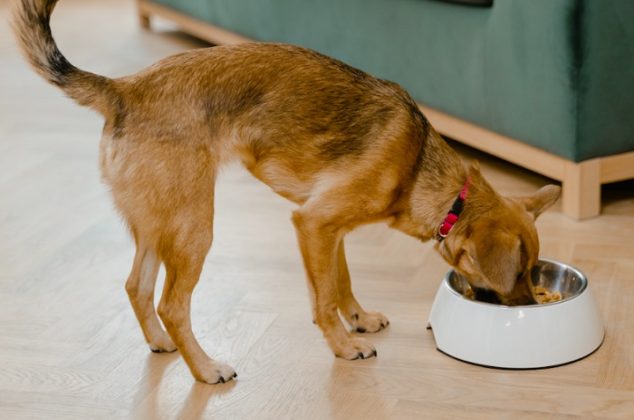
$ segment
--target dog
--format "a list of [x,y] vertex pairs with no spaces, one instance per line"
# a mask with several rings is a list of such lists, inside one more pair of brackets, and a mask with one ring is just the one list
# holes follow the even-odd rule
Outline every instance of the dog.
[[[302,47],[270,43],[251,43],[194,50],[169,57],[134,75],[113,79],[75,68],[58,50],[48,22],[57,0],[17,0],[14,11],[14,30],[22,50],[34,70],[81,105],[91,107],[106,118],[100,145],[100,163],[103,180],[110,186],[116,207],[128,226],[137,248],[126,290],[149,347],[154,353],[179,350],[196,380],[208,383],[223,383],[237,377],[233,368],[210,358],[199,345],[191,329],[190,300],[213,239],[214,182],[221,164],[238,159],[251,173],[277,193],[298,205],[292,216],[306,272],[313,317],[335,355],[345,359],[364,359],[378,355],[371,343],[345,328],[339,313],[354,331],[373,333],[389,325],[385,315],[364,310],[352,293],[343,240],[346,233],[363,224],[381,222],[423,241],[436,240],[435,249],[477,289],[492,291],[505,305],[535,301],[528,272],[538,259],[539,243],[534,220],[560,197],[560,187],[549,184],[526,198],[502,198],[483,177],[477,165],[466,166],[430,124],[413,99],[397,84],[376,78],[336,60]],[[157,311],[153,303],[154,287],[160,263],[165,265],[166,280]]]

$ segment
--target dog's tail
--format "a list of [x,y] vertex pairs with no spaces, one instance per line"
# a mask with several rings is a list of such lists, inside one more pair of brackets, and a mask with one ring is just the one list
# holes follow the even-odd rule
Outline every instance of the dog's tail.
[[88,106],[104,114],[108,113],[116,100],[117,96],[113,81],[105,77],[81,70],[74,66],[62,55],[53,38],[50,26],[50,16],[58,0],[16,0],[14,4],[14,13],[13,28],[23,53],[33,68],[49,82],[63,90],[70,97],[81,105]]

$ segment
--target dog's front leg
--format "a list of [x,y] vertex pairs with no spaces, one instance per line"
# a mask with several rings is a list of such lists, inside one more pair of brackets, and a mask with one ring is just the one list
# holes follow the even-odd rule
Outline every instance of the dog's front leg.
[[354,330],[361,333],[369,332],[370,333],[376,332],[388,326],[389,322],[385,315],[377,312],[366,312],[357,301],[352,292],[350,276],[345,255],[344,242],[342,238],[338,245],[337,255],[338,273],[338,306],[341,313],[352,328]]
[[304,263],[312,296],[314,296],[314,306],[313,313],[317,324],[322,331],[330,347],[336,356],[350,360],[367,358],[376,356],[376,351],[370,343],[362,338],[353,336],[346,330],[337,312],[338,304],[338,247],[342,234],[342,228],[331,222],[301,209],[293,213],[293,218]]

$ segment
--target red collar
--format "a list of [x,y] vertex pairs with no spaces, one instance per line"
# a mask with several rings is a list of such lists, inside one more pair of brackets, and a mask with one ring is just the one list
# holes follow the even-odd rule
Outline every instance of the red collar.
[[454,202],[451,209],[443,221],[440,225],[438,229],[437,236],[437,241],[442,241],[449,233],[457,221],[464,208],[464,203],[467,197],[469,185],[471,181],[470,175],[468,176],[458,196]]

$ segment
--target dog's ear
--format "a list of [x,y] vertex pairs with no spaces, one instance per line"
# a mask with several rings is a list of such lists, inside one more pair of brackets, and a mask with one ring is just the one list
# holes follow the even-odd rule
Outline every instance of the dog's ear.
[[469,262],[484,279],[491,289],[503,295],[509,294],[514,288],[521,262],[520,247],[520,238],[507,232],[496,230],[494,225],[491,230],[474,233],[463,245]]
[[453,267],[458,267],[461,259],[465,254],[464,245],[465,241],[469,238],[470,232],[468,231],[458,235],[457,232],[452,232],[452,234],[447,236],[443,241],[436,243],[436,249],[444,260]]
[[554,204],[561,194],[561,187],[554,185],[546,185],[540,189],[531,196],[516,199],[519,203],[523,205],[526,210],[533,215],[535,219],[545,210]]

